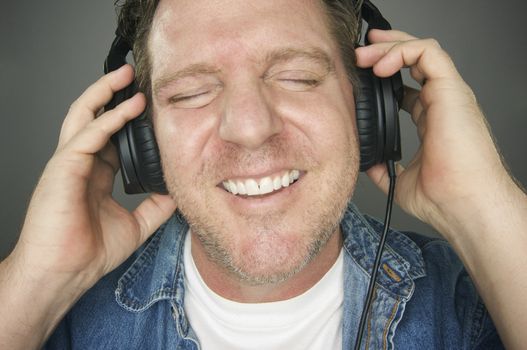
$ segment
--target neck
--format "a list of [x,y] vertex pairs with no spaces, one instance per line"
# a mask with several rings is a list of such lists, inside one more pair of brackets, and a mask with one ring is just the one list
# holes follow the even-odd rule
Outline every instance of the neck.
[[237,278],[233,274],[209,259],[204,250],[199,240],[192,234],[192,255],[197,268],[202,278],[209,288],[217,294],[227,299],[238,302],[247,303],[259,303],[286,300],[302,294],[312,287],[326,274],[336,261],[342,247],[342,235],[339,227],[332,235],[325,246],[321,250],[315,258],[310,262],[299,272],[290,278],[283,282],[258,285],[252,285]]

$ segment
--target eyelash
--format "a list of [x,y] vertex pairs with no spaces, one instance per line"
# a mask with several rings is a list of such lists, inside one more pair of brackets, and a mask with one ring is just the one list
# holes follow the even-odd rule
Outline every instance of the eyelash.
[[193,95],[177,96],[175,96],[172,97],[168,100],[172,103],[175,103],[183,101],[187,101],[209,93],[209,91],[204,92]]
[[[301,91],[306,91],[303,89],[313,88],[318,86],[322,83],[322,79],[288,79],[286,78],[277,80],[287,83],[293,84],[297,84],[304,87],[300,88],[299,86],[298,90],[292,88],[292,90]],[[194,94],[186,95],[176,95],[169,98],[169,103],[175,105],[179,103],[186,103],[184,102],[193,103],[197,99],[203,96],[204,97],[210,93],[211,93],[211,90],[208,90]]]
[[309,86],[312,87],[318,86],[321,82],[320,80],[310,79],[281,79],[284,81],[289,81],[291,82],[304,84]]

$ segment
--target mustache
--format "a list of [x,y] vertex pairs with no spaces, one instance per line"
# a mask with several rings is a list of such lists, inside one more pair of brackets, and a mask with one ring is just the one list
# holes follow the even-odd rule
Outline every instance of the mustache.
[[288,139],[283,135],[275,135],[257,149],[251,150],[232,143],[226,143],[204,162],[198,174],[203,175],[211,176],[223,179],[235,173],[247,173],[254,169],[269,168],[277,165],[290,166],[294,166],[303,170],[315,167],[319,164],[310,148],[301,142]]

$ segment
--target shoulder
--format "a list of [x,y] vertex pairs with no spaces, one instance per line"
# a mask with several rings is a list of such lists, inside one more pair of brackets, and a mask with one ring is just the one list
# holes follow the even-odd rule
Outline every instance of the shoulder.
[[425,264],[426,276],[415,281],[415,292],[407,307],[408,314],[418,314],[421,321],[417,328],[424,330],[428,328],[423,325],[429,325],[428,330],[437,339],[441,339],[442,346],[446,348],[481,349],[503,349],[499,336],[490,316],[471,278],[461,260],[448,242],[440,238],[428,237],[412,232],[402,232],[420,247]]
[[[432,237],[413,232],[389,229],[384,255],[393,256],[407,272],[407,276],[413,280],[409,297],[404,307],[404,314],[399,323],[394,342],[407,347],[409,336],[413,339],[412,344],[418,344],[418,348],[437,348],[482,349],[492,348],[497,349],[503,348],[491,318],[473,282],[459,257],[447,241],[439,237]],[[350,207],[347,211],[352,211],[353,215],[348,215],[347,221],[352,223],[353,228],[346,239],[356,241],[358,237],[369,237],[361,241],[377,246],[377,239],[382,233],[384,224],[371,216],[360,214],[356,208]],[[382,285],[383,272],[381,268],[380,275]],[[360,231],[368,231],[367,235]]]
[[[392,231],[391,234],[395,236],[395,242],[399,243],[407,239],[419,248],[424,264],[425,276],[415,279],[415,289],[411,299],[407,303],[405,312],[407,317],[403,318],[399,326],[402,330],[410,324],[409,328],[420,331],[419,337],[429,336],[433,339],[440,339],[442,348],[485,349],[502,349],[503,346],[490,316],[471,278],[458,255],[447,241],[439,237],[432,237],[409,231]],[[399,249],[400,245],[392,243],[391,248],[396,250],[400,254],[404,254],[407,249]],[[379,227],[380,223],[371,217],[366,217],[372,224]],[[419,321],[412,323],[412,318]]]
[[[164,294],[160,292],[168,285],[176,287],[174,281],[175,261],[170,253],[174,250],[178,252],[180,240],[176,237],[175,216],[156,231],[144,244],[116,269],[102,278],[89,290],[82,297],[66,315],[48,341],[44,349],[78,349],[113,348],[120,344],[117,348],[147,348],[157,342],[151,338],[158,330],[154,329],[156,324],[164,324],[172,318],[170,303],[173,293]],[[167,338],[160,335],[158,339]]]

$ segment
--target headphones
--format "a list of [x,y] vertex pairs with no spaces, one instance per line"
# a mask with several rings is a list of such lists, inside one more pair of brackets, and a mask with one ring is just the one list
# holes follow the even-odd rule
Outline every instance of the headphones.
[[[398,113],[404,93],[400,71],[388,78],[380,78],[375,76],[371,68],[367,69],[357,68],[359,83],[359,91],[356,97],[356,122],[358,131],[360,148],[360,171],[365,171],[376,164],[385,162],[389,160],[397,161],[401,159],[400,132]],[[138,117],[127,123],[122,129],[112,136],[112,141],[116,147],[119,155],[122,175],[125,192],[129,194],[155,192],[163,194],[168,193],[163,176],[159,152],[151,122],[145,111]],[[127,63],[126,56],[131,50],[131,46],[119,34],[119,29],[117,35],[112,44],[104,66],[104,73],[112,72]],[[365,0],[361,8],[361,17],[368,25],[364,44],[369,44],[367,37],[369,30],[374,29],[390,30],[391,26],[374,5],[369,0]],[[111,101],[105,106],[105,110],[109,110],[131,97],[138,91],[135,81],[124,89],[115,93]]]

